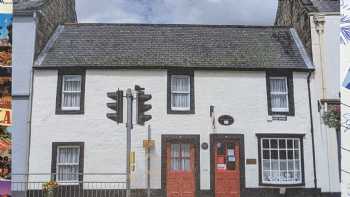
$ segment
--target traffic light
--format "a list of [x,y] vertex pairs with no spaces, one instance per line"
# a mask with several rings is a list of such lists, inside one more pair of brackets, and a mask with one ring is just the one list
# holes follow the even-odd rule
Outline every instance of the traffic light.
[[112,120],[117,122],[118,123],[122,123],[123,121],[123,91],[121,90],[119,90],[115,92],[108,92],[107,95],[110,98],[114,100],[115,100],[115,102],[109,103],[107,103],[107,107],[115,111],[115,113],[108,113],[106,114],[107,118],[111,119]]
[[152,98],[152,95],[148,94],[145,94],[143,90],[145,89],[137,85],[135,85],[135,89],[137,92],[137,98],[136,96],[137,102],[136,101],[137,109],[137,124],[142,125],[144,125],[145,122],[150,120],[151,118],[152,120],[152,115],[145,114],[145,112],[149,111],[152,107],[152,105],[150,104],[145,104],[145,102],[146,102]]

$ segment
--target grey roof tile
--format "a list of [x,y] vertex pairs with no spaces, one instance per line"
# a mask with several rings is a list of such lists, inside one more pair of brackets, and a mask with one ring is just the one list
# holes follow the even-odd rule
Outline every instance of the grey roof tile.
[[313,4],[314,7],[320,12],[340,12],[340,0],[311,0]]
[[266,27],[244,26],[192,25],[128,24],[67,24],[54,42],[46,51],[40,64],[34,66],[39,68],[66,67],[99,67],[103,68],[114,67],[127,67],[158,68],[181,67],[223,69],[228,68],[285,68],[308,69],[291,35],[289,27]]
[[22,15],[31,14],[31,13],[39,8],[49,0],[14,0],[13,3],[14,14],[17,15]]

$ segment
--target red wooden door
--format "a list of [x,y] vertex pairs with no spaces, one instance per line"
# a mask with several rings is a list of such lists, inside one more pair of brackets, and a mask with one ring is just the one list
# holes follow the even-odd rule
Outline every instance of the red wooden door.
[[194,174],[195,170],[194,162],[195,156],[195,150],[194,145],[188,144],[170,144],[170,142],[167,146],[167,172],[166,185],[167,197],[195,197],[195,178]]
[[239,143],[231,140],[232,141],[221,141],[215,143],[215,152],[214,156],[215,168],[215,197],[240,197],[240,159]]

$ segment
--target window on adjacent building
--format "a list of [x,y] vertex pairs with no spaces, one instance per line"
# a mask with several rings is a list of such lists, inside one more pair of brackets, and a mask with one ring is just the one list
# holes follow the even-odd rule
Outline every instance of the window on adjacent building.
[[60,182],[74,182],[79,181],[79,169],[80,147],[74,146],[59,146],[57,149],[57,177],[57,181]]
[[168,74],[168,113],[194,113],[194,99],[193,72],[189,71],[181,71],[183,72],[178,71],[174,72],[175,71],[169,71]]
[[293,91],[292,74],[290,73],[276,73],[268,72],[267,75],[267,91],[268,105],[269,115],[279,114],[284,115],[294,115],[294,104]]
[[303,184],[303,173],[302,164],[303,160],[302,155],[302,138],[298,137],[274,137],[264,136],[259,138],[260,163],[260,167],[261,175],[260,180],[262,185],[298,185]]
[[52,159],[52,172],[54,177],[56,181],[62,184],[68,184],[72,183],[74,184],[78,183],[82,181],[83,175],[83,168],[84,146],[84,142],[53,142]]
[[84,105],[85,75],[85,71],[73,71],[67,70],[69,71],[59,71],[58,78],[57,98],[56,101],[56,114],[84,114]]
[[171,170],[174,171],[190,171],[190,144],[171,144]]

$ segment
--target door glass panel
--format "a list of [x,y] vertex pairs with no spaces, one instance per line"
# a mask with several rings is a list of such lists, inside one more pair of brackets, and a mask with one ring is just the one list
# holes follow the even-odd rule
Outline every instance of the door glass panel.
[[184,171],[190,171],[190,145],[188,144],[182,144],[181,146],[181,150],[182,170]]
[[180,145],[178,144],[171,144],[171,169],[172,171],[176,171],[180,170],[180,158],[179,160],[180,152]]
[[226,155],[227,153],[227,170],[235,170],[236,161],[235,148],[234,150],[235,145],[232,143],[228,143],[227,146]]
[[180,147],[180,145],[178,144],[172,144],[171,147],[171,157],[179,157]]
[[190,163],[190,144],[171,144],[171,170],[174,171],[189,171],[191,170]]
[[182,144],[181,147],[181,151],[182,149],[181,154],[182,152],[182,157],[190,157],[190,145],[188,144]]
[[185,158],[184,160],[183,158],[183,170],[186,171],[191,171],[190,164],[190,159],[189,158]]
[[225,148],[223,143],[217,143],[217,155],[224,155],[225,153]]

